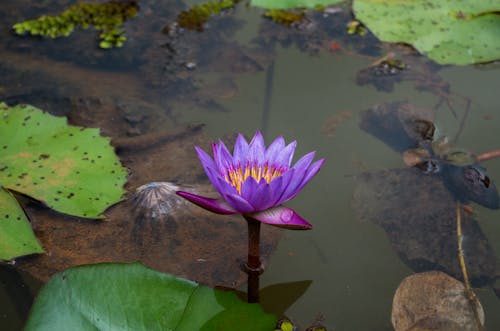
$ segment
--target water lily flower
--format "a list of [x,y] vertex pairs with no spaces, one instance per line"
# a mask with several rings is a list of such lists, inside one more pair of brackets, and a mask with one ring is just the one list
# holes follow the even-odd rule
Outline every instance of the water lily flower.
[[198,146],[194,147],[209,179],[220,195],[220,198],[212,198],[181,191],[175,192],[195,204],[210,211],[220,214],[242,214],[245,218],[249,218],[275,226],[291,229],[309,229],[313,226],[291,209],[281,205],[296,196],[301,189],[305,186],[320,169],[325,159],[321,159],[311,164],[315,155],[314,151],[303,156],[292,167],[291,164],[296,146],[296,140],[286,146],[283,136],[278,137],[266,148],[261,132],[257,132],[249,144],[243,136],[239,134],[236,141],[232,155],[222,141],[212,144],[213,158]]

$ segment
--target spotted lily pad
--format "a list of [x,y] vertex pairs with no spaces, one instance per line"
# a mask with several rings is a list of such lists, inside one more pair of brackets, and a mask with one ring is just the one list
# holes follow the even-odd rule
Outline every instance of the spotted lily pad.
[[263,331],[271,330],[277,319],[272,315],[264,313],[259,304],[249,304],[240,300],[234,293],[209,288],[188,280],[152,270],[139,263],[132,264],[110,264],[88,265],[72,268],[55,275],[41,291],[35,302],[25,330],[48,330],[52,331],[63,330],[111,330],[133,331],[148,330],[220,330]]
[[29,222],[24,212],[11,193],[3,189],[0,189],[0,259],[9,259],[16,256],[44,252],[37,240],[31,229]]
[[[103,211],[113,204],[121,200],[124,192],[123,185],[126,180],[126,173],[107,138],[101,137],[98,129],[89,129],[67,125],[66,119],[53,116],[29,105],[19,105],[11,108],[4,104],[0,104],[0,184],[3,189],[21,193],[39,201],[57,211],[75,216],[87,218],[103,218]],[[8,225],[6,216],[11,213],[20,214],[19,208],[11,196],[11,201],[2,206],[3,210],[11,206],[10,211],[4,210],[0,218],[0,232],[4,232]],[[0,250],[0,259],[7,259],[26,254],[28,252],[6,249]],[[9,200],[8,195],[3,200]]]
[[254,6],[271,9],[280,9],[303,8],[314,8],[318,6],[325,6],[343,2],[346,0],[252,0],[251,3]]
[[500,33],[500,16],[498,12],[500,7],[498,0],[482,0],[478,1],[458,0],[441,0],[437,1],[421,0],[407,0],[403,1],[385,0],[354,0],[353,7],[356,18],[363,22],[377,37],[384,41],[391,42],[404,42],[412,45],[418,50],[440,64],[452,64],[461,65],[493,61],[500,59],[500,44],[498,40]]

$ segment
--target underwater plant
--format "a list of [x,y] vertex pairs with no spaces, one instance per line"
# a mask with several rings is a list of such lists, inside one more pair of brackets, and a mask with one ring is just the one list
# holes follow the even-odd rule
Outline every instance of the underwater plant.
[[299,23],[306,18],[304,10],[289,10],[271,9],[266,11],[263,15],[266,18],[270,19],[275,22],[283,25],[288,27]]
[[296,146],[295,141],[285,146],[285,140],[281,136],[277,138],[266,149],[261,132],[257,132],[249,144],[240,133],[236,141],[232,155],[222,141],[212,144],[213,159],[199,147],[195,147],[203,167],[209,179],[221,197],[216,199],[202,196],[180,190],[176,193],[197,205],[215,213],[228,215],[233,214],[241,214],[247,220],[249,242],[248,261],[246,268],[249,277],[248,290],[248,302],[258,302],[258,276],[262,271],[259,254],[260,223],[264,223],[288,229],[303,230],[312,228],[311,224],[301,217],[291,209],[281,205],[295,197],[320,169],[325,159],[311,163],[315,155],[314,151],[305,155],[291,167],[291,163]]
[[177,18],[177,23],[179,27],[191,30],[203,31],[203,26],[210,17],[214,15],[218,14],[224,10],[227,10],[234,7],[235,4],[239,2],[239,0],[221,0],[217,1],[212,1],[208,2],[198,5],[192,7],[187,10],[180,13]]
[[280,9],[303,8],[321,8],[321,7],[339,3],[346,1],[344,0],[251,0],[251,5],[253,6],[270,9]]
[[14,24],[13,28],[16,34],[23,35],[28,33],[34,36],[40,36],[54,38],[70,35],[76,27],[86,29],[91,26],[96,30],[100,32],[99,36],[100,40],[99,47],[106,49],[114,47],[122,47],[126,39],[122,25],[128,19],[134,18],[137,14],[139,7],[136,1],[116,1],[112,0],[104,3],[80,3],[73,5],[58,15],[50,16],[44,15],[36,19],[26,21]]

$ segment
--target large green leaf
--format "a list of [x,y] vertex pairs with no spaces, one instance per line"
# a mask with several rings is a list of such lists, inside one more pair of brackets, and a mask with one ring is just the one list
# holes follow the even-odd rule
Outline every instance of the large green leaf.
[[55,117],[32,106],[24,105],[10,107],[0,103],[0,185],[8,189],[22,193],[40,201],[57,211],[80,217],[93,218],[103,218],[102,212],[111,205],[121,200],[124,192],[123,185],[126,180],[126,171],[122,166],[107,138],[101,137],[98,129],[88,129],[68,125],[65,118]]
[[264,8],[273,9],[281,9],[304,8],[314,8],[318,6],[325,6],[340,3],[346,0],[251,0],[251,5]]
[[29,222],[24,212],[10,192],[9,192],[0,187],[0,260],[8,260],[17,256],[44,252],[34,235]]
[[25,330],[75,331],[116,330],[126,331],[183,330],[190,331],[195,330],[246,331],[272,330],[277,320],[273,315],[265,314],[258,304],[248,304],[238,299],[234,293],[215,290],[181,278],[157,272],[138,263],[131,264],[108,264],[90,265],[72,268],[55,275],[41,291],[35,302]]
[[354,0],[353,7],[356,17],[361,21],[381,40],[391,42],[402,42],[411,44],[418,50],[440,64],[455,64],[459,65],[486,62],[500,59],[500,4],[499,0],[387,0]]

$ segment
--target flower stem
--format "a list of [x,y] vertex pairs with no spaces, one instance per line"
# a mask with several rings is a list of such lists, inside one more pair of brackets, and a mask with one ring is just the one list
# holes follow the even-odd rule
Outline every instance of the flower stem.
[[245,216],[246,221],[247,219],[248,231],[248,260],[245,266],[245,270],[248,275],[247,300],[250,303],[255,303],[259,302],[259,277],[263,270],[260,260],[260,228],[261,222],[257,221],[251,217]]

